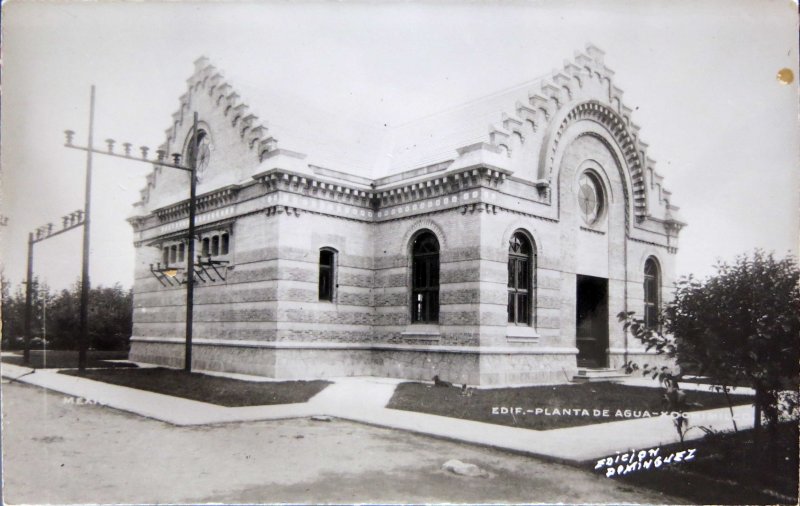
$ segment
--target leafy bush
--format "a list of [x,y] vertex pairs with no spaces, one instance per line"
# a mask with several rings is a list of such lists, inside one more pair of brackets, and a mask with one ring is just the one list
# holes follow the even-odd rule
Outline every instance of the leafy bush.
[[[721,263],[716,266],[717,274],[702,282],[690,276],[681,279],[677,284],[674,300],[666,306],[660,316],[660,325],[654,328],[648,327],[631,312],[618,314],[626,330],[645,344],[646,348],[677,361],[681,370],[676,372],[667,367],[657,368],[644,364],[643,372],[665,380],[678,380],[687,370],[694,374],[709,376],[721,391],[726,392],[733,385],[749,386],[755,390],[755,424],[760,426],[762,415],[771,428],[778,423],[781,402],[793,411],[796,407],[796,398],[782,395],[782,391],[797,388],[800,353],[800,271],[793,258],[775,259],[773,255],[757,251],[750,255],[739,256],[733,264]],[[638,368],[638,364],[627,364],[629,370]]]

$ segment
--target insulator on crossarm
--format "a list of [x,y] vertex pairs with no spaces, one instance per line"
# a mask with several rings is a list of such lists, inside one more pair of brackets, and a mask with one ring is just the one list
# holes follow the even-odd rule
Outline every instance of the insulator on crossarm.
[[106,139],[105,141],[108,147],[108,153],[113,153],[113,152],[115,141],[114,139],[108,138],[110,139]]
[[142,159],[146,160],[148,156],[148,152],[149,148],[146,146],[141,146],[140,148],[142,155]]
[[64,133],[66,137],[66,145],[71,147],[73,143],[73,139],[75,132],[71,130],[65,130]]
[[126,157],[130,157],[130,156],[132,145],[131,143],[123,143],[124,151],[124,153]]

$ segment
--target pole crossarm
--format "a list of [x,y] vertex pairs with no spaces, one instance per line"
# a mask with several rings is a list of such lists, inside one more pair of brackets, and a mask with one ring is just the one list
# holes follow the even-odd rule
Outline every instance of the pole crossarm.
[[84,226],[84,210],[77,210],[62,217],[62,229],[53,232],[54,223],[49,223],[46,225],[39,227],[33,232],[29,233],[29,240],[34,244],[56,236],[78,227]]
[[[73,145],[67,142],[64,146],[69,148],[88,152],[89,150],[93,153],[108,156],[125,159],[131,161],[142,162],[155,165],[177,169],[189,172],[192,172],[192,168],[178,164],[174,164],[158,159],[149,159],[145,156],[141,158],[136,158],[127,154],[121,154],[97,149]],[[146,154],[147,150],[142,151]]]

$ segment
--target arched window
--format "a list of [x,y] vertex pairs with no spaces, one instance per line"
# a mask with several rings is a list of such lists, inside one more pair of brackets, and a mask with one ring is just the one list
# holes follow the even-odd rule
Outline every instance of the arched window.
[[661,282],[659,268],[657,261],[652,256],[645,261],[644,276],[644,319],[646,327],[650,329],[655,329],[658,324],[658,311],[660,304],[660,290]]
[[231,251],[231,240],[229,232],[224,232],[217,230],[207,232],[200,242],[199,247],[200,256],[209,258],[210,260],[213,256],[216,260],[220,259],[214,257],[223,257],[229,255]]
[[529,325],[531,321],[531,304],[533,292],[533,274],[535,267],[533,251],[530,240],[521,232],[514,233],[509,242],[508,273],[508,320],[509,324]]
[[438,322],[439,306],[439,243],[433,233],[427,231],[418,235],[413,242],[412,251],[412,323],[429,323]]
[[335,251],[328,249],[321,249],[319,257],[319,279],[318,290],[319,300],[329,301],[333,301],[334,295],[335,271]]
[[192,138],[188,139],[186,149],[185,162],[188,166],[194,162],[198,178],[202,175],[208,165],[211,154],[211,138],[206,130],[199,129],[194,137],[194,142],[192,142]]

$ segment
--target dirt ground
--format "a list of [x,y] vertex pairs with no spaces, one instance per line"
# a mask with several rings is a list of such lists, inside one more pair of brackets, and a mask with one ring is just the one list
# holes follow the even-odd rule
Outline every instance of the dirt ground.
[[[638,490],[585,470],[479,447],[448,442],[406,433],[341,421],[319,422],[306,419],[241,423],[196,427],[178,427],[100,406],[69,404],[61,394],[2,380],[4,501],[9,504],[30,503],[249,503],[458,502],[673,503],[681,501],[651,491]],[[473,478],[454,475],[440,469],[448,459],[457,459],[477,465],[491,473],[489,477]]]

